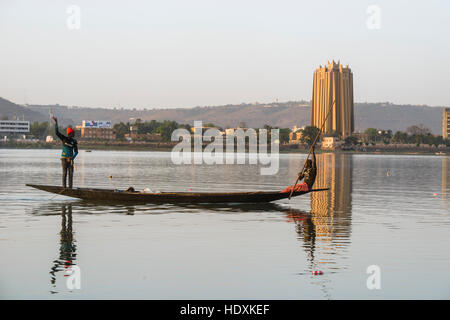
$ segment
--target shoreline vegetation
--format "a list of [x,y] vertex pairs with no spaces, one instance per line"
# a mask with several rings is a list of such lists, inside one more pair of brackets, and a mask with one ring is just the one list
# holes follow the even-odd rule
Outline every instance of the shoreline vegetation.
[[[437,147],[422,144],[418,146],[413,144],[377,144],[373,145],[354,146],[350,148],[329,150],[317,148],[317,152],[349,153],[364,154],[434,154],[438,153],[443,155],[450,154],[450,148],[442,145]],[[123,151],[163,151],[170,152],[179,142],[87,142],[79,141],[79,149],[86,151],[98,150]],[[61,149],[61,144],[57,142],[48,143],[44,142],[24,142],[10,141],[8,142],[0,142],[0,149]],[[309,149],[308,145],[296,144],[283,144],[279,146],[279,153],[307,153]],[[248,152],[248,144],[246,144],[246,152]],[[203,144],[204,149],[208,144]],[[270,150],[270,145],[267,149]]]
[[[152,151],[172,151],[177,146],[176,150],[185,150],[186,146],[181,147],[180,141],[172,141],[174,133],[176,129],[183,131],[183,137],[190,134],[192,152],[196,134],[201,132],[203,144],[203,149],[211,144],[218,136],[227,138],[223,140],[222,152],[226,152],[226,144],[228,140],[228,135],[234,136],[234,147],[236,151],[240,141],[245,144],[245,152],[257,150],[261,135],[269,134],[268,140],[262,140],[265,145],[267,141],[272,141],[272,129],[278,130],[277,138],[280,153],[306,153],[319,136],[317,151],[321,152],[373,154],[436,154],[441,155],[450,154],[450,139],[445,139],[441,136],[432,134],[430,129],[420,124],[408,127],[406,132],[368,128],[363,132],[356,132],[344,139],[340,139],[338,132],[333,131],[320,135],[320,129],[314,126],[310,126],[287,128],[275,128],[265,124],[263,128],[247,128],[244,122],[237,128],[221,128],[212,123],[200,124],[193,127],[187,124],[181,124],[174,121],[165,120],[161,122],[155,120],[145,121],[138,119],[133,123],[117,123],[111,128],[115,138],[99,136],[94,138],[90,136],[84,137],[80,127],[75,129],[79,150]],[[30,127],[30,132],[29,136],[14,134],[0,142],[0,148],[41,149],[57,149],[62,147],[59,141],[55,136],[54,125],[47,122],[34,122]],[[271,150],[270,146],[263,146],[263,150]],[[209,139],[203,139],[203,136],[207,136],[210,128]],[[242,133],[244,140],[239,138]]]

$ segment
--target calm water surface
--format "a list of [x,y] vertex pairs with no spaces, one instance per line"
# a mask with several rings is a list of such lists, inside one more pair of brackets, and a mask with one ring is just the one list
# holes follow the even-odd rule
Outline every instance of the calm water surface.
[[[31,298],[50,299],[73,298],[203,299],[251,299],[450,298],[450,158],[440,156],[319,154],[319,171],[315,187],[330,187],[329,191],[261,205],[96,205],[28,188],[25,183],[60,184],[61,172],[58,150],[10,150],[0,149],[0,298]],[[80,151],[73,185],[94,187],[149,189],[164,191],[232,191],[279,190],[293,183],[306,155],[299,154],[280,155],[280,170],[276,176],[261,176],[258,165],[176,166],[172,164],[169,153],[150,152]],[[368,265],[378,265],[381,269],[381,290],[369,290],[366,285]],[[81,271],[81,289],[68,290],[66,267],[77,264]],[[314,270],[324,271],[322,276],[311,275]]]

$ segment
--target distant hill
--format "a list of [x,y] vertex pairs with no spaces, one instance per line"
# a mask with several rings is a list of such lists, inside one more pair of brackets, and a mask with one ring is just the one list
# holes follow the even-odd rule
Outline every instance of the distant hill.
[[[174,120],[180,123],[187,123],[192,124],[196,120],[201,120],[205,123],[210,122],[222,127],[235,127],[244,122],[249,127],[261,127],[267,124],[272,126],[287,127],[308,125],[310,121],[310,101],[292,101],[280,103],[212,106],[189,108],[155,109],[116,109],[72,107],[56,105],[34,105],[20,106],[0,98],[0,117],[5,114],[10,117],[15,114],[21,118],[23,113],[25,120],[35,121],[33,120],[44,121],[48,120],[49,110],[53,109],[53,114],[61,120],[62,124],[79,125],[82,120],[110,120],[114,123],[128,121],[132,118],[146,120]],[[396,105],[389,103],[355,103],[355,130],[362,131],[369,127],[395,131],[400,130],[405,131],[408,126],[421,123],[435,134],[442,134],[442,108],[414,105]]]
[[49,119],[48,114],[46,116],[41,113],[20,105],[15,104],[7,100],[0,97],[0,119],[7,118],[11,120],[14,119],[22,120],[23,119],[30,122],[37,121],[41,122]]
[[299,123],[303,125],[309,123],[309,117],[310,109],[309,102],[302,101],[300,102],[288,102],[276,104],[249,104],[186,108],[156,109],[119,109],[91,108],[73,107],[54,105],[32,105],[26,106],[31,110],[48,115],[51,108],[56,117],[63,119],[70,119],[72,123],[80,124],[82,120],[110,120],[114,123],[121,122],[128,122],[130,118],[146,120],[174,120],[180,123],[186,123],[193,124],[194,121],[201,120],[205,123],[211,122],[222,127],[235,127],[244,121],[248,127],[261,127],[267,124],[275,126],[290,127]]
[[361,131],[362,131],[369,127],[386,130],[390,129],[394,131],[394,132],[398,130],[405,131],[407,127],[416,124],[421,124],[430,129],[433,134],[442,134],[442,107],[434,107],[414,105],[396,105],[389,103],[355,103],[355,129]]

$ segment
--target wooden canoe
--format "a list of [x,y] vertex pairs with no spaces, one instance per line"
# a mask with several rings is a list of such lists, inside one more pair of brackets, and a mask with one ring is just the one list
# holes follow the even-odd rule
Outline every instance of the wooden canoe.
[[[89,201],[121,203],[259,203],[270,202],[287,198],[289,197],[289,193],[271,192],[244,192],[222,193],[207,193],[185,192],[169,192],[153,193],[131,192],[114,189],[76,188],[71,189],[58,186],[45,185],[25,184],[27,186],[48,192]],[[314,189],[308,192],[295,192],[291,195],[294,197],[311,192],[324,191],[329,189]]]

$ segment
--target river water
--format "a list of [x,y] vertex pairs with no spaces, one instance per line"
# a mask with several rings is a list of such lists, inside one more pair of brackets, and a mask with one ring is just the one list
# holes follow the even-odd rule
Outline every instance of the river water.
[[[450,158],[445,156],[318,154],[319,171],[314,188],[329,187],[329,191],[302,196],[269,204],[248,205],[97,205],[25,187],[25,183],[60,184],[61,170],[58,150],[0,150],[0,298],[85,299],[383,299],[450,298]],[[168,152],[80,151],[76,164],[74,185],[87,187],[151,189],[161,191],[266,191],[279,190],[293,183],[297,172],[305,158],[304,154],[280,154],[279,173],[272,176],[260,175],[260,165],[174,165]],[[67,283],[74,266],[78,267],[79,288],[68,289]]]

